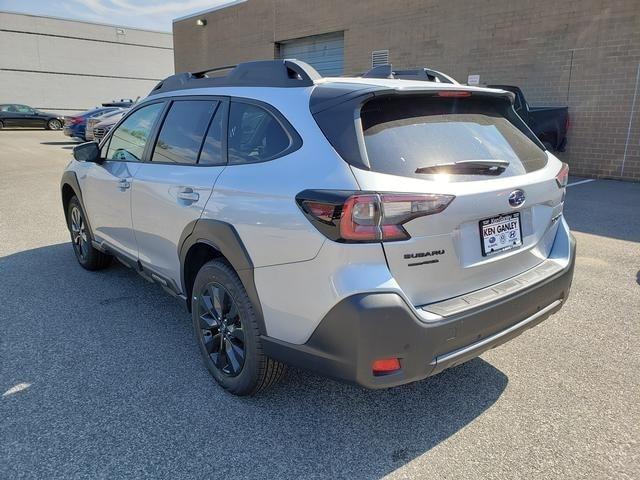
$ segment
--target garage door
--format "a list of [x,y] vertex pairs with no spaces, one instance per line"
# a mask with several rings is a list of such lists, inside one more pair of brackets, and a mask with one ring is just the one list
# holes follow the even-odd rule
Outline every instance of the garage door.
[[279,43],[279,50],[280,58],[293,58],[304,61],[310,64],[323,76],[337,76],[342,75],[343,71],[344,55],[344,36],[342,32],[306,37]]

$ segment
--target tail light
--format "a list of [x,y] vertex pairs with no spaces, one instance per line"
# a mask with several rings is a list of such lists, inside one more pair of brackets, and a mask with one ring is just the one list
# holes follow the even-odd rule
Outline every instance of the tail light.
[[81,117],[70,117],[69,119],[69,123],[72,125],[76,125],[81,123],[83,122],[83,118]]
[[559,188],[564,188],[566,187],[568,183],[569,173],[569,168],[568,164],[564,163],[563,163],[561,168],[559,172],[556,176],[556,181]]
[[473,94],[469,91],[452,91],[448,90],[450,91],[439,91],[437,95],[439,97],[456,98],[465,97],[469,97]]
[[402,225],[413,219],[442,212],[451,202],[455,196],[439,194],[397,194],[375,193],[358,193],[339,191],[318,191],[306,190],[296,197],[298,204],[309,220],[319,231],[332,240],[342,242],[369,242],[406,240],[411,237]]

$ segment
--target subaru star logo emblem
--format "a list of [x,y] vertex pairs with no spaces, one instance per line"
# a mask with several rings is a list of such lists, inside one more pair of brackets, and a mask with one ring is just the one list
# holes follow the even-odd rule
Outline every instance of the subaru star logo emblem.
[[512,191],[509,195],[508,199],[509,203],[512,207],[518,207],[525,203],[525,194],[523,190],[519,189]]

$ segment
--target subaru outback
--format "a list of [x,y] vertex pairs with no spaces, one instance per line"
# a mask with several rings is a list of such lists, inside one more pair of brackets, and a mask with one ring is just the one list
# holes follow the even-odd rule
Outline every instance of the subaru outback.
[[101,142],[79,145],[61,180],[62,200],[76,260],[88,271],[106,268],[114,257],[186,303],[205,365],[220,385],[236,395],[255,394],[279,380],[288,364],[370,388],[385,388],[419,380],[461,363],[511,339],[557,312],[567,299],[573,275],[576,244],[562,215],[569,168],[548,152],[514,110],[512,92],[461,85],[445,75],[424,68],[411,74],[378,69],[356,78],[323,78],[310,66],[295,59],[241,63],[224,75],[220,69],[174,75],[159,83],[146,99],[135,105]]

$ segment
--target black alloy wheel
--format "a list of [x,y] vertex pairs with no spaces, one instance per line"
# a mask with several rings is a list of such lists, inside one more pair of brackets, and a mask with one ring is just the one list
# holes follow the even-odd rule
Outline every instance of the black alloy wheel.
[[112,257],[105,253],[98,250],[93,246],[92,241],[91,232],[85,217],[84,211],[77,197],[73,196],[69,201],[67,209],[67,213],[68,227],[70,232],[72,244],[76,258],[81,266],[88,270],[99,270],[107,267],[111,263]]
[[275,385],[287,370],[284,364],[269,357],[263,351],[258,315],[250,298],[237,273],[224,258],[215,258],[201,266],[194,281],[191,296],[191,308],[192,320],[197,343],[206,367],[219,385],[230,393],[240,396],[257,394]]
[[243,325],[236,302],[227,289],[222,285],[216,282],[208,282],[201,290],[198,296],[197,313],[199,321],[198,337],[208,355],[209,360],[220,373],[228,377],[234,377],[240,374],[244,366],[246,356],[245,337]]
[[82,213],[77,205],[72,205],[70,212],[70,228],[73,247],[76,255],[81,262],[86,261],[89,251],[89,242],[86,227]]

